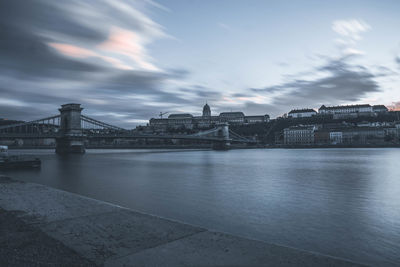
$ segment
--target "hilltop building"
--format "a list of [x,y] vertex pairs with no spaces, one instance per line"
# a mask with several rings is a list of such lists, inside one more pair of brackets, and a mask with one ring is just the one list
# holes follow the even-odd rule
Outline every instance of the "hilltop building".
[[203,108],[203,112],[202,114],[203,118],[210,118],[211,116],[211,110],[208,104],[206,103]]
[[306,108],[307,109],[296,109],[292,110],[288,113],[288,117],[291,118],[300,118],[311,117],[317,114],[317,113],[314,109],[310,109]]
[[334,106],[328,107],[323,105],[319,108],[318,113],[322,115],[332,115],[334,119],[356,118],[359,117],[376,117],[380,113],[385,113],[389,110],[383,105],[376,105],[372,106],[369,104],[360,104],[358,105],[350,105]]
[[218,123],[222,122],[226,122],[233,125],[243,125],[248,124],[263,123],[268,122],[270,118],[268,114],[264,115],[247,116],[242,112],[223,112],[216,116],[212,116],[210,106],[206,103],[203,108],[202,116],[194,116],[188,113],[174,114],[169,115],[168,118],[151,118],[149,122],[149,126],[153,127],[157,131],[165,131],[168,129],[179,129],[183,128],[188,129],[202,129],[211,127]]
[[340,114],[359,113],[369,113],[373,112],[373,109],[371,105],[367,104],[362,104],[360,105],[347,105],[339,106],[325,107],[327,106],[323,105],[320,107],[318,112],[321,114]]
[[383,113],[388,112],[388,108],[386,106],[382,105],[374,105],[373,107],[372,105],[373,112],[379,113]]
[[383,105],[360,104],[358,105],[351,105],[331,106],[327,106],[323,105],[318,109],[318,113],[316,110],[308,108],[300,109],[294,109],[290,111],[287,115],[288,118],[309,118],[318,115],[329,115],[333,117],[333,119],[342,119],[364,117],[375,117],[379,115],[377,114],[387,113],[388,109]]

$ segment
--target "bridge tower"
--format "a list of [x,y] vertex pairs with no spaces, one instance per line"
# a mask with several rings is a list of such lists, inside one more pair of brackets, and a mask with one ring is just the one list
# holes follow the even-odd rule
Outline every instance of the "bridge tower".
[[213,149],[216,150],[228,150],[230,147],[229,128],[229,124],[225,122],[226,123],[221,123],[217,125],[216,125],[218,130],[216,132],[216,137],[221,138],[221,141],[217,141],[213,143]]
[[85,136],[82,131],[81,124],[81,111],[84,109],[80,107],[80,104],[75,104],[71,103],[62,105],[60,109],[59,108],[61,121],[60,122],[60,132],[61,136],[56,139],[56,153],[61,154],[77,153],[81,154],[85,153],[84,140],[85,142]]

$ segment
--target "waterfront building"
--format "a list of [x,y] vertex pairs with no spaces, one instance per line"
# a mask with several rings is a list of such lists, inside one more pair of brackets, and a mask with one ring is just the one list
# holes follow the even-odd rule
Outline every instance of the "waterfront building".
[[284,131],[284,144],[289,145],[309,145],[314,144],[314,133],[317,127],[313,126],[291,126],[293,127],[285,128]]
[[188,113],[176,114],[172,114],[167,117],[169,118],[160,118],[158,119],[154,118],[150,119],[149,124],[155,131],[160,132],[166,131],[168,129],[179,129],[183,128],[188,129],[203,129],[212,127],[217,124],[222,122],[226,122],[232,125],[240,125],[262,123],[268,122],[270,118],[269,115],[259,115],[247,116],[242,112],[223,112],[216,116],[212,116],[210,106],[206,103],[203,108],[202,116],[194,116]]
[[308,109],[296,109],[292,110],[288,113],[288,117],[293,118],[300,118],[311,117],[317,114],[317,113],[314,109],[310,109],[306,108]]
[[343,129],[342,132],[342,137],[343,143],[348,144],[373,144],[382,143],[384,142],[385,134],[384,128],[372,127],[353,127],[355,128]]
[[329,140],[331,144],[341,144],[343,141],[343,132],[341,131],[333,131],[329,133]]
[[317,144],[329,144],[330,142],[330,130],[328,129],[318,129],[318,130],[314,132],[314,143]]

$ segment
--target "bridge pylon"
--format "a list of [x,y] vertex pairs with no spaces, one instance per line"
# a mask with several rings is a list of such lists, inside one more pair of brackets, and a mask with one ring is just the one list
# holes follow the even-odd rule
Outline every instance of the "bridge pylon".
[[220,138],[222,140],[218,141],[215,141],[213,144],[213,149],[216,150],[228,150],[230,147],[229,128],[229,124],[225,122],[226,123],[220,123],[216,125],[217,129],[218,129],[216,132],[216,137]]
[[56,153],[61,154],[65,154],[76,153],[81,154],[85,153],[85,148],[84,143],[87,137],[83,134],[81,126],[81,111],[84,109],[78,104],[71,103],[62,105],[60,109],[59,108],[61,121],[60,122],[60,136],[56,140]]

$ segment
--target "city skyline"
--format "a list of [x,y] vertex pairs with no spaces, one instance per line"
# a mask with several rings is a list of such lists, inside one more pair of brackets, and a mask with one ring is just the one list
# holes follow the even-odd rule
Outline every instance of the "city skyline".
[[397,13],[400,3],[393,1],[338,1],[334,3],[274,1],[254,1],[250,3],[239,1],[163,1],[162,5],[152,1],[67,1],[59,2],[39,0],[27,4],[23,1],[2,1],[0,21],[3,39],[0,43],[0,78],[2,85],[0,89],[1,117],[13,119],[35,119],[64,103],[79,102],[94,116],[105,121],[115,121],[123,127],[133,127],[138,124],[145,124],[149,118],[158,116],[159,112],[177,113],[182,112],[199,113],[198,108],[208,101],[215,113],[240,110],[249,115],[266,114],[276,117],[297,108],[317,108],[323,105],[336,105],[357,103],[382,104],[399,110],[400,92],[400,40],[396,31],[400,25]]

